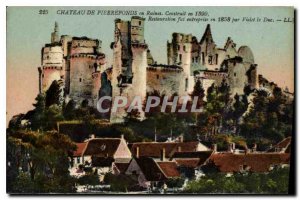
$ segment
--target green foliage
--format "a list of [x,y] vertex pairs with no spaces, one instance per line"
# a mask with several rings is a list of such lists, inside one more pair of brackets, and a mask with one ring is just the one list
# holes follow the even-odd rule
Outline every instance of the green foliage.
[[182,177],[178,177],[180,178],[169,178],[166,182],[166,186],[167,184],[168,188],[178,188],[182,187],[182,186],[184,183],[185,179]]
[[271,143],[275,143],[280,141],[285,137],[290,136],[292,132],[293,120],[293,103],[287,103],[286,99],[282,93],[280,88],[275,87],[273,91],[272,95],[270,95],[265,91],[261,90],[257,91],[254,95],[253,101],[253,105],[250,110],[244,118],[244,122],[241,126],[241,134],[248,138],[256,140],[263,138],[268,139]]
[[203,177],[198,180],[190,181],[184,189],[183,193],[244,193],[267,194],[288,194],[289,172],[289,168],[278,168],[268,173],[254,173],[242,174],[238,173],[231,176],[227,176],[221,173],[217,173],[209,174]]
[[90,185],[92,186],[99,185],[100,183],[99,176],[96,174],[91,173],[87,174],[83,176],[78,178],[77,183],[81,185],[86,185],[86,186]]
[[54,104],[59,105],[63,102],[62,95],[62,90],[58,82],[59,81],[54,80],[47,91],[46,92],[46,96],[45,103],[46,107],[49,107]]
[[70,139],[68,136],[54,132],[45,132],[45,133],[21,131],[10,133],[7,142],[8,149],[12,150],[8,155],[7,160],[10,164],[9,171],[16,170],[17,174],[7,177],[9,178],[8,183],[10,183],[8,187],[8,191],[13,193],[24,192],[28,193],[32,192],[39,193],[44,193],[53,192],[57,193],[74,192],[74,180],[70,177],[68,169],[69,165],[69,157],[71,152],[75,150],[76,146]]
[[135,178],[127,175],[119,174],[121,175],[114,175],[110,173],[109,173],[105,175],[104,181],[105,183],[110,185],[110,190],[116,192],[128,192],[131,188],[135,187],[138,183],[137,180],[133,179]]

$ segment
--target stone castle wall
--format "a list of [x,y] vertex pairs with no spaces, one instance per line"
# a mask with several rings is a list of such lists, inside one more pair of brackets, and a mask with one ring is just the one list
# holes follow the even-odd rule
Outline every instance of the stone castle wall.
[[162,66],[159,65],[155,66],[149,66],[147,69],[147,93],[151,94],[155,91],[157,91],[161,94],[168,95],[166,96],[171,96],[175,94],[175,93],[181,96],[185,93],[184,90],[184,78],[183,69],[178,67],[171,68],[170,66]]

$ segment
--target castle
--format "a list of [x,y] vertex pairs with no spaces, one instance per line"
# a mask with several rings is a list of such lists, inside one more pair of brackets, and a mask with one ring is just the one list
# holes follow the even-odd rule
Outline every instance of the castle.
[[[101,41],[84,37],[72,37],[67,35],[59,36],[58,24],[56,22],[54,31],[51,35],[51,43],[45,45],[42,50],[41,68],[39,66],[39,84],[40,92],[45,92],[54,80],[60,81],[64,83],[64,95],[66,103],[71,99],[78,105],[85,100],[90,106],[97,107],[97,101],[102,96],[111,96],[113,100],[117,96],[126,96],[129,103],[135,96],[139,96],[145,99],[147,95],[156,91],[168,96],[174,95],[183,96],[189,95],[193,90],[194,85],[196,81],[200,81],[205,91],[213,84],[220,85],[224,80],[230,87],[231,95],[239,94],[243,94],[245,86],[249,86],[252,89],[258,88],[258,84],[257,65],[255,64],[253,54],[250,48],[246,46],[242,46],[237,50],[236,45],[229,36],[223,48],[218,48],[213,39],[209,23],[199,43],[197,37],[190,34],[173,33],[171,42],[167,41],[167,64],[157,64],[153,58],[144,37],[145,23],[145,19],[134,15],[129,22],[119,19],[115,20],[114,40],[111,45],[113,52],[112,68],[107,68],[106,63],[105,54],[101,50]],[[116,113],[111,113],[110,118],[110,122],[122,122],[126,114],[125,109],[119,109]],[[144,113],[140,113],[140,118],[144,119]]]

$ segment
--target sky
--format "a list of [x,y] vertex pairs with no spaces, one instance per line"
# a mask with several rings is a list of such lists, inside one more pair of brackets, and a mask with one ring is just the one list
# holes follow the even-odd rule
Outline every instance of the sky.
[[[166,42],[171,39],[173,32],[177,32],[195,35],[200,40],[208,23],[210,23],[213,38],[218,47],[223,48],[228,37],[231,37],[236,44],[238,48],[245,45],[249,46],[253,52],[256,64],[258,64],[258,72],[269,80],[273,81],[282,87],[288,87],[290,91],[294,92],[294,23],[277,22],[276,19],[294,18],[294,10],[290,7],[7,7],[7,56],[6,54],[7,69],[6,81],[7,85],[6,97],[7,104],[7,122],[13,116],[20,113],[25,113],[33,107],[34,100],[38,93],[38,68],[41,63],[41,49],[45,43],[50,43],[51,33],[53,31],[55,20],[59,25],[59,31],[61,35],[86,36],[92,38],[102,40],[102,51],[106,54],[108,65],[111,65],[113,52],[110,48],[110,44],[114,38],[114,21],[117,17],[128,21],[132,16],[100,15],[61,15],[57,14],[57,10],[69,10],[73,9],[88,10],[134,10],[147,12],[148,11],[161,11],[163,14],[166,11],[185,11],[189,12],[204,11],[209,14],[209,19],[216,18],[216,22],[168,22],[148,21],[148,16],[142,16],[146,18],[145,25],[145,39],[154,58],[158,63],[167,64]],[[275,19],[275,22],[250,22],[242,21],[243,17],[252,18],[271,18]],[[218,17],[223,17],[240,18],[240,22],[218,22]],[[49,14],[43,15],[39,14],[40,9],[47,9]]]

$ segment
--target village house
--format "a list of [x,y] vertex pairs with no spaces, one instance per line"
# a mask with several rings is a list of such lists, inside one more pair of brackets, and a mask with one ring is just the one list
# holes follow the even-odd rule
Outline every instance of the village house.
[[257,145],[255,143],[252,149],[245,149],[245,151],[236,151],[234,143],[229,144],[228,152],[218,152],[216,145],[213,152],[207,161],[201,167],[202,171],[215,169],[219,172],[227,173],[230,174],[236,172],[248,172],[265,173],[270,171],[277,167],[288,167],[290,164],[290,149],[291,137],[288,137],[283,140],[266,151],[257,151],[256,149]]
[[207,151],[187,152],[175,152],[172,157],[171,159],[176,162],[182,175],[185,177],[189,179],[200,176],[203,174],[201,170],[201,166],[205,163],[214,152],[210,150],[211,151]]
[[136,155],[138,153],[140,157],[145,157],[160,158],[161,156],[161,152],[164,148],[165,152],[165,157],[167,158],[171,158],[174,153],[177,152],[189,152],[206,151],[210,150],[210,149],[198,141],[183,142],[183,137],[182,137],[181,135],[177,141],[157,142],[141,142],[129,144],[129,147],[132,153],[132,154]]
[[74,164],[71,170],[71,175],[76,175],[76,172],[82,173],[82,168],[86,167],[90,168],[100,176],[100,180],[103,180],[105,173],[111,172],[122,171],[121,168],[115,168],[118,167],[125,163],[129,163],[131,157],[131,153],[127,146],[126,141],[122,134],[121,138],[93,138],[84,143],[77,143],[77,150],[73,154]]
[[165,184],[168,179],[173,178],[179,178],[181,175],[178,169],[178,166],[176,162],[172,161],[166,159],[166,153],[165,149],[162,149],[160,155],[162,156],[158,159],[157,159],[149,157],[140,157],[138,153],[137,151],[137,153],[131,161],[125,173],[126,175],[130,175],[135,177],[137,181],[139,186],[145,188],[153,190],[154,189],[165,187]]

